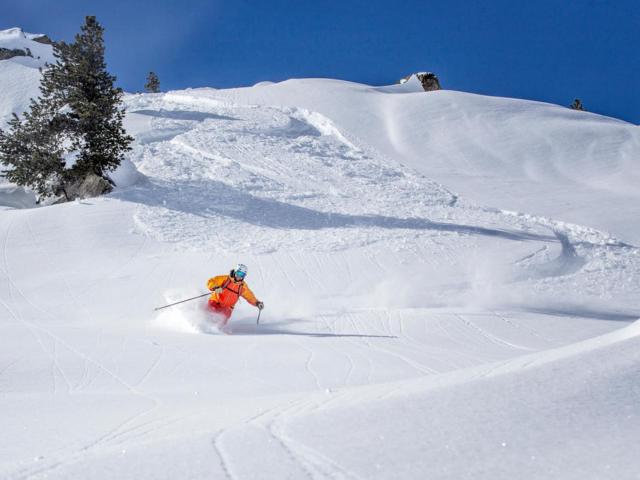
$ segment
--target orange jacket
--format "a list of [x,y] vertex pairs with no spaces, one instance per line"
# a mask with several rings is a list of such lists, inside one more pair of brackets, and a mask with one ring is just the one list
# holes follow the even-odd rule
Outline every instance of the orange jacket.
[[212,291],[219,287],[223,287],[223,292],[218,294],[214,292],[211,296],[209,300],[214,302],[225,308],[233,308],[241,296],[248,302],[256,307],[258,300],[248,286],[244,281],[237,282],[229,275],[219,275],[208,280],[208,289]]

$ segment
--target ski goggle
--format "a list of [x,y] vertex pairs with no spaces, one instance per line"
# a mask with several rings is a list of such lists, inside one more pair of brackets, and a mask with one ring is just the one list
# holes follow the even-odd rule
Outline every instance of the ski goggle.
[[236,277],[240,279],[244,279],[246,275],[246,272],[241,271],[237,271],[234,273],[235,277]]

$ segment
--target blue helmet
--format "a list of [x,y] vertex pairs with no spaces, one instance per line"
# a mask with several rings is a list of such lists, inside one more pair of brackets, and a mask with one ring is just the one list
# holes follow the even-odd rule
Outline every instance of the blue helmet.
[[243,280],[246,276],[248,270],[245,264],[238,264],[232,272],[232,275],[237,279]]

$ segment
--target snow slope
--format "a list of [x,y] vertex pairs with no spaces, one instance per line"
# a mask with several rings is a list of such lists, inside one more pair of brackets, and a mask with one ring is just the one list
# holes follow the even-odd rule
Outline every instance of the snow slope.
[[241,103],[303,107],[324,114],[353,136],[367,139],[380,152],[448,186],[453,191],[485,205],[543,215],[607,230],[629,242],[640,244],[636,220],[640,215],[640,192],[637,187],[640,180],[640,128],[619,120],[539,102],[493,97],[450,91],[424,93],[418,81],[414,78],[402,85],[381,88],[333,80],[311,79],[291,80],[270,86],[219,91],[202,89],[198,94],[211,98],[222,98]]
[[[604,158],[603,169],[621,184],[632,179],[632,161],[620,153],[635,148],[626,124],[590,115],[575,117],[549,105],[447,92],[430,95],[413,93],[415,85],[379,88],[327,80],[306,80],[234,90],[194,90],[127,97],[127,128],[137,139],[130,158],[144,179],[107,197],[36,209],[0,210],[0,293],[2,344],[0,351],[0,478],[343,478],[526,479],[553,478],[634,479],[640,470],[634,445],[640,425],[640,384],[638,379],[640,250],[616,238],[595,210],[584,226],[541,215],[551,202],[531,195],[529,214],[511,211],[522,199],[502,188],[515,178],[533,191],[521,164],[492,165],[488,158],[505,158],[520,144],[534,166],[569,158],[575,132],[591,131],[593,152],[581,169],[586,172]],[[255,309],[240,303],[232,321],[233,335],[219,335],[202,300],[155,312],[156,306],[202,293],[208,277],[225,272],[239,261],[249,265],[248,283],[266,307],[257,326]],[[570,200],[577,203],[583,191],[598,191],[602,201],[617,195],[590,184],[597,176],[591,171]],[[483,113],[491,142],[480,131],[480,118],[460,129],[461,112]],[[528,131],[538,131],[550,149],[530,150]],[[530,181],[536,185],[569,185],[569,175]],[[487,207],[473,194],[492,185],[496,195]],[[483,162],[490,175],[481,185],[473,162]],[[634,206],[624,203],[611,217],[631,216]],[[434,178],[451,178],[455,188]],[[608,156],[597,146],[609,143]]]
[[7,30],[0,30],[0,48],[30,50],[34,57],[19,56],[0,61],[0,115],[0,128],[4,128],[13,113],[21,114],[28,107],[30,99],[38,94],[41,74],[38,70],[48,62],[52,64],[55,60],[51,46],[36,42],[32,39],[43,35],[23,32],[20,28],[12,28]]

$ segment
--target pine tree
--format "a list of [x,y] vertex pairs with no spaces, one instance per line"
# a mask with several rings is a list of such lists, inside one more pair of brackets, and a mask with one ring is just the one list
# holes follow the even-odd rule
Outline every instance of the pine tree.
[[0,162],[10,168],[2,173],[6,178],[16,184],[33,188],[41,198],[63,194],[67,200],[73,199],[67,195],[68,188],[94,174],[108,182],[107,187],[113,184],[107,173],[116,169],[133,139],[127,135],[123,127],[122,90],[113,86],[115,78],[107,72],[104,57],[103,29],[93,16],[88,16],[74,43],[56,42],[53,46],[56,63],[47,66],[43,73],[39,98],[31,101],[30,107],[23,120],[14,115],[7,132],[0,132]]
[[8,132],[0,132],[0,163],[9,168],[2,171],[3,176],[17,185],[31,187],[41,199],[64,192],[64,184],[69,178],[69,173],[66,168],[66,158],[70,153],[71,145],[69,127],[70,123],[64,110],[66,90],[59,88],[63,75],[63,63],[65,43],[54,44],[54,56],[57,61],[44,70],[40,86],[40,97],[31,100],[29,109],[22,120],[15,114],[9,124]]
[[62,49],[69,55],[65,64],[65,82],[68,89],[67,105],[70,111],[69,116],[73,124],[73,147],[77,154],[77,159],[72,168],[72,176],[77,179],[84,178],[87,174],[92,173],[113,183],[106,173],[115,170],[119,165],[124,154],[129,150],[133,138],[127,135],[122,123],[126,111],[121,107],[123,93],[122,89],[114,87],[115,77],[107,72],[104,57],[103,29],[94,16],[87,16],[80,34],[76,35],[74,43]]
[[151,71],[147,77],[147,82],[144,87],[147,92],[152,93],[160,93],[160,83],[159,78],[155,72]]
[[584,107],[581,101],[581,100],[576,98],[573,103],[568,107],[575,110],[584,111],[585,111]]
[[[13,168],[3,171],[3,175],[8,180],[18,185],[32,187],[40,199],[53,195],[64,185],[65,170],[64,152],[61,148],[62,143],[59,137],[43,123],[38,121],[31,113],[27,113],[25,122],[21,121],[16,115],[10,120],[8,133],[0,132],[0,157],[5,165]],[[34,115],[38,113],[36,108]]]

